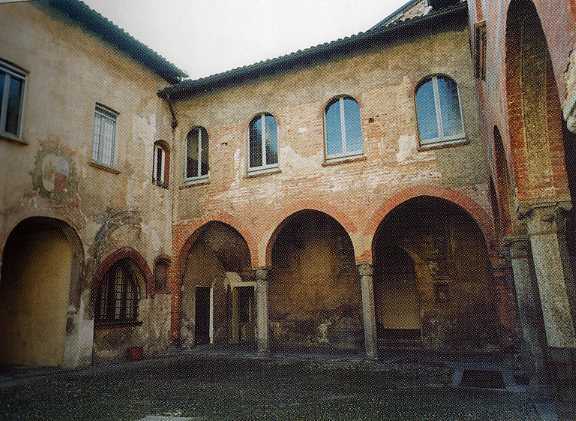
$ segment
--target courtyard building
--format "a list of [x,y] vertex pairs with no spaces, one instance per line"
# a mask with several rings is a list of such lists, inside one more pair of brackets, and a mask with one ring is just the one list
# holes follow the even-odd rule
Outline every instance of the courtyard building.
[[355,353],[373,359],[392,349],[458,354],[517,354],[525,366],[535,389],[557,379],[576,379],[576,212],[573,205],[576,186],[576,10],[574,0],[468,0],[413,0],[363,33],[194,81],[184,72],[78,0],[41,0],[0,5],[0,248],[0,365],[76,367],[125,358],[128,348],[142,347],[146,356],[203,346],[242,347],[264,353],[281,351]]

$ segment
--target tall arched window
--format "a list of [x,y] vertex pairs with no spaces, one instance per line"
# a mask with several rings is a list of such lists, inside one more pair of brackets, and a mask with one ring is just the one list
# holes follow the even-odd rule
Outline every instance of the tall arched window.
[[186,180],[194,180],[208,177],[209,167],[209,150],[208,135],[206,129],[202,127],[194,127],[189,133],[187,137],[186,168],[185,176]]
[[127,258],[119,261],[112,266],[105,275],[104,279],[97,289],[95,322],[99,324],[111,324],[136,322],[138,315],[138,305],[139,295],[137,278],[138,276],[138,268]]
[[325,126],[326,158],[334,158],[351,155],[358,155],[363,153],[363,140],[362,135],[359,104],[352,98],[347,96],[343,96],[332,99],[327,106],[325,110]]
[[461,105],[460,105],[458,88],[456,82],[445,76],[434,76],[424,80],[418,87],[416,93],[416,106],[420,143],[423,145],[433,144],[441,142],[461,140],[465,138]]
[[274,116],[268,113],[261,113],[254,118],[250,123],[249,132],[250,141],[249,148],[250,159],[249,164],[249,169],[263,169],[278,166],[278,141],[277,124]]

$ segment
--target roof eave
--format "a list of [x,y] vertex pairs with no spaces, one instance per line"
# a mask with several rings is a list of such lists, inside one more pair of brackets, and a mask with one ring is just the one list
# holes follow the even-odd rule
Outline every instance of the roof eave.
[[37,3],[49,7],[57,11],[71,20],[81,27],[93,33],[106,42],[130,57],[137,62],[143,65],[170,83],[177,83],[189,75],[141,42],[136,39],[109,20],[79,0],[38,0]]
[[385,28],[376,30],[369,30],[360,34],[314,47],[284,56],[272,59],[196,80],[186,80],[157,92],[160,97],[172,100],[181,100],[192,96],[198,92],[205,92],[238,83],[264,75],[277,73],[311,61],[321,60],[334,55],[344,54],[358,48],[366,48],[383,41],[393,40],[399,34],[424,26],[433,22],[439,23],[445,20],[467,16],[468,9],[465,2],[460,5],[431,14],[393,24]]

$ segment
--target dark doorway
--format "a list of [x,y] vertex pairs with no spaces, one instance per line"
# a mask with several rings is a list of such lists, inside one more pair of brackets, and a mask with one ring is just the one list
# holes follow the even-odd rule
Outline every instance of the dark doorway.
[[210,320],[211,288],[207,287],[196,287],[195,314],[195,344],[206,344],[210,343]]
[[238,317],[239,325],[239,343],[252,343],[255,339],[255,308],[254,287],[240,287],[238,290],[238,309],[239,313]]

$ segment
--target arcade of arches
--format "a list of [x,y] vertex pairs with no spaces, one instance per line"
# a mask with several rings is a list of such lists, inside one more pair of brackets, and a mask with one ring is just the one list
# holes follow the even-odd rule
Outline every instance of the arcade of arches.
[[249,247],[243,237],[231,226],[218,222],[208,223],[194,233],[183,258],[180,341],[185,346],[204,344],[247,344],[262,350],[290,350],[366,352],[371,356],[376,356],[376,350],[403,347],[437,350],[463,350],[490,351],[501,347],[502,325],[494,291],[491,266],[485,240],[477,223],[461,208],[447,201],[430,197],[418,197],[402,204],[390,213],[381,224],[373,241],[374,270],[366,272],[366,265],[357,263],[349,234],[335,219],[319,211],[305,210],[295,213],[282,222],[273,235],[271,267],[265,270],[251,271]]

